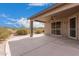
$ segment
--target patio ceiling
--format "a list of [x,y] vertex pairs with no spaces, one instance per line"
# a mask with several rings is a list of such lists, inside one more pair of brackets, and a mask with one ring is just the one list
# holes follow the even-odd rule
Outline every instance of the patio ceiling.
[[71,8],[57,13],[51,15],[57,18],[62,18],[67,17],[76,13],[79,11],[79,6],[78,6]]

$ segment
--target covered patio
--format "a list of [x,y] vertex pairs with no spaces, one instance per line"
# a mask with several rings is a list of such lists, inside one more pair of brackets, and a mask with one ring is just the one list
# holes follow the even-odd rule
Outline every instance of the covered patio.
[[27,37],[23,39],[23,38],[18,40],[10,41],[8,42],[10,50],[11,55],[14,56],[79,56],[79,41],[75,40],[67,39],[69,38],[59,37],[54,37],[43,35],[39,34],[41,35],[36,35],[33,37]]
[[[43,22],[45,26],[44,28],[45,34],[46,35],[53,36],[51,35],[56,36],[61,36],[68,37],[73,39],[78,40],[79,35],[78,37],[78,35],[79,31],[76,29],[79,29],[78,25],[79,25],[78,21],[79,23],[79,20],[76,19],[79,19],[78,14],[79,16],[78,12],[79,10],[78,6],[79,8],[79,4],[71,4],[73,3],[68,4],[62,3],[64,4],[61,3],[59,4],[57,4],[53,7],[48,8],[48,9],[41,12],[31,17],[30,18],[30,28],[31,30],[30,37],[34,36],[33,35],[33,23],[34,21]],[[74,28],[73,29],[69,26],[71,26],[70,23],[71,22],[70,19],[71,19],[74,18],[75,20],[73,24],[72,22],[72,27],[74,24]]]

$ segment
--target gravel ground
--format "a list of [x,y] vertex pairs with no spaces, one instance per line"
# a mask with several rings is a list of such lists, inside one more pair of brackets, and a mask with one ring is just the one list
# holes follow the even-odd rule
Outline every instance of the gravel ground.
[[6,42],[0,42],[0,56],[5,56],[6,54],[5,50],[6,44]]

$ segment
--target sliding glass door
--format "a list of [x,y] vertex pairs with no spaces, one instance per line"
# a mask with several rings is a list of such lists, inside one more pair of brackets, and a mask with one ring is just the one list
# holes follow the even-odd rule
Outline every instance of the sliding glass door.
[[71,38],[76,38],[76,17],[72,18],[71,17],[69,24],[70,22],[69,26],[70,24],[70,31],[69,29],[70,33],[69,33]]
[[60,35],[61,33],[61,22],[55,22],[51,24],[52,29],[51,33],[52,31],[52,34]]

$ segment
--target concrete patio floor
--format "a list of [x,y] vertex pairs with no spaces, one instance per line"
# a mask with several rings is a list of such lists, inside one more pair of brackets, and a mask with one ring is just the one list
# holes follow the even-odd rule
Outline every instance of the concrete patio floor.
[[17,40],[18,39],[14,40],[11,40],[8,42],[10,50],[12,56],[79,56],[79,41],[75,40],[72,40],[67,38],[63,38],[59,37],[61,38],[47,36],[43,35],[37,35],[39,36],[35,36],[30,38],[31,37],[25,37],[23,40],[22,38]]

